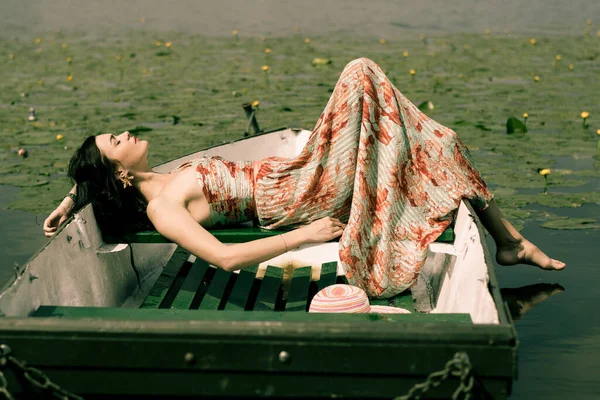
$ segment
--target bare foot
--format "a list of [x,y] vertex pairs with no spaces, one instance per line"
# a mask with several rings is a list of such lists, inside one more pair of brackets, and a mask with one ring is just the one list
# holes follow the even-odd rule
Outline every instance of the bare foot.
[[513,245],[511,245],[500,247],[499,245],[496,255],[496,261],[501,265],[505,265],[526,264],[536,266],[545,270],[561,270],[567,265],[559,260],[551,259],[536,246],[527,240],[523,238],[521,240]]

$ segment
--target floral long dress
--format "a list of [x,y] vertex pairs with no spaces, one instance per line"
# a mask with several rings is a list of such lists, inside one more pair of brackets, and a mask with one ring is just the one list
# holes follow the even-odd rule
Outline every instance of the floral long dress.
[[339,256],[349,282],[364,289],[370,297],[385,298],[400,293],[414,283],[425,260],[428,247],[451,223],[462,198],[468,199],[476,209],[485,209],[493,196],[487,189],[466,148],[453,130],[441,125],[425,115],[399,91],[373,61],[361,58],[349,63],[343,71],[329,100],[306,145],[296,158],[269,157],[263,160],[255,179],[255,201],[259,224],[268,229],[301,226],[328,215],[348,223],[339,241]]

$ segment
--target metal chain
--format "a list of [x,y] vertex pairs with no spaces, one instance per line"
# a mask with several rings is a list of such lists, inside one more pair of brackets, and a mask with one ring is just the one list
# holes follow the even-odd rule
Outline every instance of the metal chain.
[[439,386],[450,377],[456,377],[460,379],[459,385],[452,395],[452,400],[457,400],[462,392],[464,400],[470,400],[474,384],[474,377],[471,373],[472,366],[469,358],[467,354],[463,352],[457,352],[452,359],[448,361],[442,370],[431,373],[424,382],[415,384],[406,395],[397,397],[393,400],[404,400],[419,399],[429,390]]
[[0,373],[0,398],[6,399],[9,400],[14,400],[14,399],[10,392],[8,391],[6,378],[5,377],[1,370]]
[[[27,365],[24,361],[21,361],[9,355],[11,351],[9,346],[2,344],[0,347],[0,368],[4,368],[7,366],[13,367],[14,371],[22,373],[23,377],[33,386],[43,391],[47,391],[53,396],[62,400],[85,400],[81,397],[67,391],[51,381],[47,375],[40,370]],[[6,380],[4,374],[0,370],[0,397],[9,400],[14,399],[8,390]]]

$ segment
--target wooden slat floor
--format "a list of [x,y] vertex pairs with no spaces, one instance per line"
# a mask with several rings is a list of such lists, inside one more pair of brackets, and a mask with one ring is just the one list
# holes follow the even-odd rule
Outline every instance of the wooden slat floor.
[[[308,311],[312,299],[317,292],[328,286],[338,283],[347,283],[345,276],[337,276],[337,261],[323,263],[320,267],[320,275],[318,280],[311,280],[313,273],[311,266],[295,268],[290,279],[284,279],[284,268],[268,265],[262,277],[257,277],[258,265],[243,269],[238,273],[227,272],[208,265],[205,261],[197,259],[193,264],[187,261],[190,254],[178,247],[140,307],[152,309],[185,309],[247,311]],[[409,291],[388,300],[372,300],[371,304],[388,305],[404,308],[414,312],[412,297]]]

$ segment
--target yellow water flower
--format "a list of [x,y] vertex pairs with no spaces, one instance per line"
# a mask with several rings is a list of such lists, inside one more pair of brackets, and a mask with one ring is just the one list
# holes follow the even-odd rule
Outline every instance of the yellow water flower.
[[62,43],[61,47],[64,49],[68,47],[69,46],[65,43]]
[[539,82],[540,81],[540,77],[536,75],[535,77],[534,75],[534,80],[535,82]]
[[379,43],[383,45],[384,43],[385,45],[386,40],[382,38],[379,40]]
[[10,60],[14,60],[15,59],[15,55],[13,54],[9,54],[9,58]]
[[414,76],[416,74],[416,70],[414,69],[410,69],[409,74],[410,72],[410,75]]
[[304,43],[309,44],[311,41],[311,39],[307,37],[307,38],[304,39]]
[[586,128],[588,127],[586,120],[589,116],[589,112],[585,111],[582,111],[580,115],[583,121],[583,127]]
[[529,41],[531,45],[535,45],[536,41],[536,39],[534,38],[530,38]]
[[562,57],[560,56],[562,55],[556,55],[556,60],[559,61],[560,61]]
[[457,77],[462,79],[464,76],[462,73],[458,75],[459,76]]
[[485,35],[490,35],[491,31],[490,33],[490,29],[485,29],[484,32]]
[[572,64],[570,64],[568,68],[570,69],[568,70],[573,70],[574,69],[574,65]]
[[62,134],[57,134],[56,136],[56,140],[62,140],[64,138]]
[[600,129],[598,129],[597,132],[598,135],[600,135]]
[[42,80],[38,81],[38,85],[41,86],[45,85],[44,84],[44,82],[45,81]]
[[256,101],[253,101],[252,106],[254,108],[258,107],[260,103],[258,100],[254,100]]
[[523,118],[526,119],[528,118],[528,113],[523,113]]
[[40,44],[41,42],[41,38],[36,38],[35,41],[36,44]]
[[66,57],[66,62],[70,64],[72,62],[72,58],[70,57]]
[[121,61],[121,57],[122,56],[118,55],[116,56],[115,57],[116,62],[117,61]]
[[409,52],[408,51],[404,51],[403,54],[404,57],[408,57],[409,56]]
[[545,168],[547,169],[539,169],[538,171],[540,175],[545,176],[549,174],[550,174],[551,170],[552,169]]
[[156,47],[158,47],[162,46],[162,42],[160,41],[156,41],[155,44]]
[[262,67],[262,71],[268,72],[267,71],[269,70],[269,66],[267,65],[263,65]]
[[237,36],[239,33],[240,32],[236,29],[235,28],[232,32],[233,37],[234,36]]
[[73,79],[73,76],[72,75],[68,75],[67,78],[67,79],[70,83]]
[[267,54],[271,53],[271,49],[270,48],[266,48],[265,51],[266,55]]
[[166,42],[165,45],[166,48],[170,48],[172,47],[172,43],[170,42]]

